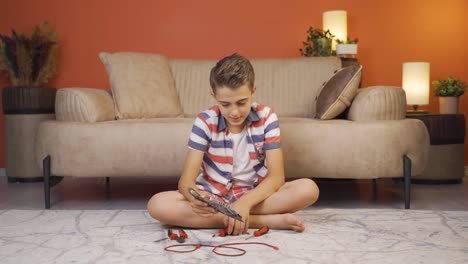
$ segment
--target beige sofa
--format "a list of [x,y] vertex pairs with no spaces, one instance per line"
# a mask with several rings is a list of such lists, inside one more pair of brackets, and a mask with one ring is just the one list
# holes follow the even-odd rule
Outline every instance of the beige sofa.
[[[46,208],[50,207],[50,189],[52,176],[97,177],[156,177],[179,177],[182,171],[189,136],[194,118],[200,112],[215,103],[209,95],[209,73],[216,60],[192,60],[156,58],[159,64],[167,63],[167,67],[156,66],[146,58],[157,55],[124,53],[122,54],[100,54],[109,75],[112,93],[102,89],[74,88],[59,89],[56,99],[56,120],[43,122],[37,133],[35,153],[37,162],[43,167],[45,180]],[[314,119],[316,112],[316,100],[323,86],[341,66],[340,59],[333,57],[321,58],[269,59],[251,59],[255,70],[257,90],[255,100],[274,108],[279,117],[285,161],[285,173],[288,180],[301,177],[318,178],[337,178],[370,179],[397,177],[405,177],[405,207],[409,209],[410,175],[422,173],[428,158],[429,139],[427,130],[421,120],[405,119],[406,99],[403,88],[379,86],[360,89],[344,115],[345,119],[322,120]],[[145,96],[143,90],[155,84],[159,87]],[[173,92],[164,89],[172,85]]]

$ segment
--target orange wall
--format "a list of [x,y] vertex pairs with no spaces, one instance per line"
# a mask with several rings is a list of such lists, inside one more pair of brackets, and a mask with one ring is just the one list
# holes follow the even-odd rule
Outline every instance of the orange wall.
[[[20,32],[30,32],[34,25],[47,20],[59,33],[60,48],[57,77],[50,83],[57,87],[98,87],[109,89],[106,73],[97,56],[99,52],[132,51],[159,53],[175,58],[205,58],[216,59],[236,51],[251,58],[300,57],[298,50],[305,37],[308,26],[321,27],[322,13],[328,10],[344,9],[348,11],[348,36],[360,38],[358,59],[364,66],[363,86],[376,85],[390,85],[401,86],[401,70],[403,61],[427,61],[431,63],[431,80],[452,75],[468,81],[468,55],[466,49],[468,30],[468,0],[441,1],[437,0],[394,0],[390,1],[370,0],[289,0],[240,0],[236,1],[202,0],[195,1],[185,0],[164,1],[160,0],[84,0],[74,1],[52,0],[2,0],[0,11],[0,33],[9,33],[12,28]],[[461,98],[460,112],[468,115],[468,94]],[[438,112],[437,97],[431,96],[430,103],[426,108],[432,112]],[[4,143],[0,140],[0,167],[4,167]],[[0,137],[3,138],[3,115],[0,115]],[[6,79],[0,76],[0,88],[7,84]],[[465,154],[465,164],[468,164],[468,155]]]

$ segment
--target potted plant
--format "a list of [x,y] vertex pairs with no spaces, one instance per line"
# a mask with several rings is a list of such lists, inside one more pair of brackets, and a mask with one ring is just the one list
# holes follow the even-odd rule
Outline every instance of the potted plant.
[[435,96],[439,97],[439,112],[442,114],[454,114],[458,113],[459,97],[463,95],[468,86],[460,79],[455,79],[450,76],[447,78],[434,81],[432,83],[435,87],[434,94],[435,92]]
[[[3,109],[5,114],[22,112],[35,111],[47,112],[53,109],[55,92],[55,88],[45,86],[54,73],[56,68],[57,44],[57,38],[56,34],[49,26],[47,22],[40,26],[36,26],[31,36],[19,34],[13,29],[11,37],[4,35],[0,35],[0,72],[5,72],[10,80],[11,85],[4,88],[2,92],[2,96]],[[46,95],[43,98],[42,94]]]
[[336,54],[338,55],[342,55],[346,56],[347,55],[351,55],[353,58],[357,53],[357,48],[358,38],[354,38],[354,39],[347,38],[347,40],[344,40],[336,39],[337,44],[336,49]]
[[301,55],[305,57],[318,56],[329,56],[333,55],[331,47],[333,38],[334,37],[329,30],[324,31],[320,29],[310,27],[307,31],[308,35],[306,41],[302,42],[304,47],[299,49]]
[[5,161],[5,170],[9,181],[37,181],[42,179],[42,173],[34,160],[33,153],[34,140],[37,127],[41,121],[55,118],[54,111],[56,89],[52,87],[46,87],[47,83],[54,74],[56,69],[57,47],[57,35],[49,26],[47,22],[35,27],[31,35],[22,34],[12,30],[11,36],[0,35],[0,73],[4,72],[10,81],[10,85],[2,89],[2,102],[4,117]]

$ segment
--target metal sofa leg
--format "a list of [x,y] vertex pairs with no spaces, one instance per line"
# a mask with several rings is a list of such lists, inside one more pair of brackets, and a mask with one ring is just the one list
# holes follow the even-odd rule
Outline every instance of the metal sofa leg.
[[43,167],[44,185],[45,203],[45,207],[46,209],[50,209],[50,158],[50,154],[43,159]]
[[403,168],[404,178],[405,198],[405,209],[410,209],[410,204],[411,184],[411,159],[408,158],[407,155],[404,155],[403,158]]
[[51,188],[59,183],[63,178],[64,177],[56,176],[51,176],[51,159],[50,155],[47,155],[43,160],[43,167],[44,187],[45,203],[45,207],[46,209],[50,209],[50,188]]
[[377,179],[372,179],[372,196],[374,201],[378,200],[377,199]]
[[106,177],[106,197],[108,200],[111,199],[110,184],[110,178],[108,177]]

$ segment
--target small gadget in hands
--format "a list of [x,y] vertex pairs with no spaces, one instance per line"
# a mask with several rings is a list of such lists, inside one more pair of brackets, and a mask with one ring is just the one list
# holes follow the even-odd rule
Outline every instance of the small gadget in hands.
[[227,216],[235,219],[239,221],[243,222],[242,218],[231,206],[226,203],[224,203],[215,199],[211,197],[207,198],[202,197],[201,195],[192,188],[189,188],[189,193],[196,199],[205,203],[212,208],[221,213]]

